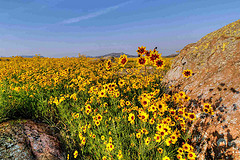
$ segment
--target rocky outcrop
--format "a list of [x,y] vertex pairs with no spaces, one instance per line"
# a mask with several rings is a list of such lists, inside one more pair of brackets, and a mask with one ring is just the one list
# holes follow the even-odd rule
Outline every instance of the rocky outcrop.
[[[190,44],[186,46],[181,50],[179,55],[175,58],[171,68],[166,75],[163,81],[169,85],[174,85],[173,90],[177,91],[184,90],[192,99],[189,104],[190,110],[192,110],[198,115],[199,119],[194,124],[192,130],[193,135],[192,140],[198,152],[198,159],[240,159],[240,20],[239,20],[207,35],[195,43]],[[204,102],[205,103],[210,103],[214,111],[214,115],[204,114],[202,112]],[[194,74],[190,78],[185,78],[182,73],[186,69],[192,70]]]
[[19,121],[12,121],[4,122],[0,124],[0,159],[19,160],[36,160],[34,159],[41,160],[64,160],[65,155],[63,153],[60,147],[60,143],[56,137],[55,132],[50,127],[45,124],[41,123],[36,123],[32,121],[28,120],[23,120]]

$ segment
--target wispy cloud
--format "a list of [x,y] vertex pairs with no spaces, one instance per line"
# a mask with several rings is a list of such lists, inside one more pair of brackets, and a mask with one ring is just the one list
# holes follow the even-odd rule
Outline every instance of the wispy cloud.
[[117,9],[122,6],[126,5],[134,1],[133,0],[123,3],[121,3],[121,4],[106,8],[102,10],[95,12],[82,16],[69,19],[62,21],[61,24],[68,24],[80,22],[80,21],[85,20],[99,16],[107,13]]

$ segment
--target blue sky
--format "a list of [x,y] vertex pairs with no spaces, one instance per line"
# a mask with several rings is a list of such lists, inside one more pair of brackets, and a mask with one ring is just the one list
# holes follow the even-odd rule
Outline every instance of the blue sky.
[[0,56],[32,55],[37,54],[47,57],[51,57],[78,56],[78,53],[90,56],[102,55],[114,52],[123,52],[129,54],[136,55],[137,46],[146,46],[148,50],[157,47],[161,55],[168,55],[174,53],[190,43],[194,43],[207,34],[239,19],[240,15],[240,1],[235,0],[168,0],[93,0],[0,0]]

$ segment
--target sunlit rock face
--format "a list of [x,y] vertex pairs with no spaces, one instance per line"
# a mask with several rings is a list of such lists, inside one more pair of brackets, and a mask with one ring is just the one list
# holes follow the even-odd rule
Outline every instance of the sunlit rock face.
[[45,124],[41,123],[36,123],[32,121],[28,120],[22,120],[20,121],[12,121],[4,122],[0,124],[0,159],[19,160],[45,160],[49,159],[54,160],[64,160],[65,156],[61,149],[60,144],[58,140],[54,131],[50,127]]
[[[182,90],[193,99],[189,104],[190,110],[193,110],[200,117],[204,103],[209,103],[212,105],[215,114],[213,116],[205,114],[205,118],[200,118],[194,123],[194,127],[192,129],[193,134],[192,141],[195,145],[199,154],[198,158],[201,159],[240,159],[240,81],[240,20],[239,20],[207,35],[195,43],[190,44],[186,46],[181,50],[179,55],[175,58],[171,68],[167,74],[163,81],[169,85],[174,85],[173,90],[178,91]],[[186,79],[182,74],[182,72],[187,69],[193,70],[194,75]]]

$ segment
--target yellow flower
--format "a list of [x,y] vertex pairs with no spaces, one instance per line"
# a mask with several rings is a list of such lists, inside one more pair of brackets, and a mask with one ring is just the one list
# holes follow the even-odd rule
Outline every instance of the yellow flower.
[[146,47],[141,46],[143,47],[138,47],[138,50],[137,51],[139,55],[143,55],[146,51]]
[[99,121],[103,120],[102,119],[102,116],[99,114],[96,115],[96,120]]
[[84,136],[81,142],[82,145],[85,145],[86,143],[86,138]]
[[167,156],[165,156],[165,158],[164,156],[162,160],[169,160],[171,159]]
[[140,139],[141,137],[141,132],[139,132],[136,134],[136,138]]
[[159,148],[157,149],[160,154],[164,151],[163,150],[162,148]]
[[188,117],[190,120],[195,120],[196,119],[196,115],[194,113],[190,113],[189,112]]
[[114,145],[112,143],[108,143],[107,145],[107,149],[108,151],[112,151],[114,149]]
[[123,158],[122,151],[120,149],[117,155],[118,159],[122,159]]
[[184,70],[182,74],[184,75],[184,77],[188,78],[192,76],[192,70],[187,70],[189,69],[185,70]]
[[101,137],[101,140],[105,140],[105,136],[103,134]]
[[129,120],[131,124],[133,124],[135,119],[135,115],[132,113],[130,113],[128,117],[128,122]]
[[182,148],[179,148],[177,152],[178,152],[181,156],[184,152]]
[[74,158],[77,158],[78,154],[78,151],[76,149],[73,155],[74,155]]
[[161,136],[159,134],[155,134],[154,138],[156,141],[157,142],[161,142]]
[[166,145],[169,146],[173,143],[172,142],[171,138],[167,138],[165,141]]
[[141,101],[142,106],[145,108],[147,108],[150,104],[150,100],[147,98],[143,98]]
[[128,61],[128,59],[126,55],[124,54],[125,55],[121,55],[119,59],[119,62],[118,62],[123,68],[125,66]]
[[155,121],[152,117],[149,121],[149,124],[153,125],[155,122]]
[[155,66],[157,66],[157,69],[163,69],[165,65],[165,61],[162,59],[157,59],[154,63]]
[[151,139],[152,138],[148,137],[146,138],[145,139],[145,145],[148,145],[150,143]]
[[185,143],[185,145],[184,143],[182,147],[184,151],[189,152],[191,148],[189,144],[187,143]]
[[138,58],[137,62],[139,66],[145,66],[147,63],[147,59],[144,57],[142,56]]
[[95,125],[98,126],[100,125],[100,121],[95,121]]
[[196,154],[192,152],[189,152],[188,155],[188,159],[191,160],[195,160],[196,156]]
[[107,70],[110,70],[112,66],[112,64],[111,60],[107,60],[106,64],[105,65]]
[[146,135],[149,133],[147,129],[146,128],[142,128],[144,129],[141,129],[141,133],[142,133]]
[[98,92],[98,96],[101,97],[105,97],[106,95],[106,94],[105,90],[100,90],[102,91]]
[[146,112],[140,112],[139,117],[139,119],[143,121],[143,122],[147,122],[147,120],[149,116]]
[[125,82],[123,79],[120,79],[118,82],[119,86],[122,87],[124,86]]

